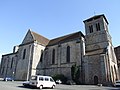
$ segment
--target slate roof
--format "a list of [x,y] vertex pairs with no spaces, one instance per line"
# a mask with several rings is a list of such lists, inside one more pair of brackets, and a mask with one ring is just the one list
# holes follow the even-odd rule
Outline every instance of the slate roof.
[[34,40],[35,40],[39,43],[46,46],[49,42],[49,39],[46,38],[32,31],[30,31],[32,35]]
[[79,32],[74,33],[70,34],[60,37],[50,40],[50,41],[47,46],[56,45],[54,44],[59,44],[72,40],[80,38],[81,36],[84,37],[84,34],[83,36],[82,32],[79,31]]
[[85,37],[81,31],[74,33],[63,36],[53,39],[50,40],[42,36],[37,33],[33,32],[34,31],[29,30],[33,37],[34,41],[36,40],[39,44],[41,44],[45,46],[50,46],[63,43],[68,41],[80,38],[81,36],[84,37]]
[[107,23],[108,24],[109,24],[104,14],[99,15],[96,15],[90,18],[83,21],[84,22],[85,22],[88,21],[86,22],[93,20],[94,19],[101,18],[99,17],[103,16],[105,20]]

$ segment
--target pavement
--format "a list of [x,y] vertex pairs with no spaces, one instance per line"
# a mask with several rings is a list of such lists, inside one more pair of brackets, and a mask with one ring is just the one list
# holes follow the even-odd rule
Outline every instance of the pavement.
[[[102,86],[88,85],[69,85],[57,84],[55,88],[53,90],[120,90],[120,87],[108,87]],[[0,81],[0,90],[40,90],[36,88],[27,88],[23,87],[22,82],[20,81]],[[45,90],[51,90],[53,89],[42,89]]]

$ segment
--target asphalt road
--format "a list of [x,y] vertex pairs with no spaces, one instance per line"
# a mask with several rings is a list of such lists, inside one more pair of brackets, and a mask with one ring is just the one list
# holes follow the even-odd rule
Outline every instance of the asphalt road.
[[[55,89],[53,89],[54,90],[120,90],[120,86],[119,88],[117,87],[106,87],[100,86],[102,87],[97,86],[87,85],[64,85],[60,84],[56,86]],[[0,90],[40,90],[36,88],[27,88],[23,87],[22,82],[18,81],[12,81],[14,82],[9,81],[5,82],[6,81],[0,81]],[[52,90],[52,89],[43,89],[44,90]]]

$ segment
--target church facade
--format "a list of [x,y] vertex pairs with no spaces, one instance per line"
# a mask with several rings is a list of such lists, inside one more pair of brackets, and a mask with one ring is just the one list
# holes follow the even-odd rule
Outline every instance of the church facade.
[[112,44],[111,36],[110,35],[108,29],[108,22],[105,16],[103,14],[101,15],[97,15],[83,21],[85,25],[85,30],[86,34],[85,35],[81,32],[78,32],[70,34],[50,40],[30,30],[27,33],[23,41],[20,45],[14,47],[13,52],[13,53],[2,55],[2,58],[0,70],[0,76],[4,78],[8,76],[12,77],[16,80],[29,80],[32,74],[33,75],[48,75],[52,76],[58,74],[62,74],[68,78],[69,79],[71,79],[71,67],[76,64],[79,68],[80,72],[80,77],[78,78],[82,84],[96,84],[101,83],[105,85],[112,84],[117,80],[119,79],[117,61]]

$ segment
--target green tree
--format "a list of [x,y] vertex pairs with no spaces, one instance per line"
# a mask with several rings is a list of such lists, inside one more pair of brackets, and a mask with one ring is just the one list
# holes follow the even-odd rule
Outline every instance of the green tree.
[[80,79],[80,72],[79,65],[78,67],[75,63],[73,66],[72,64],[71,71],[71,75],[72,79],[76,84],[80,84],[79,77]]

